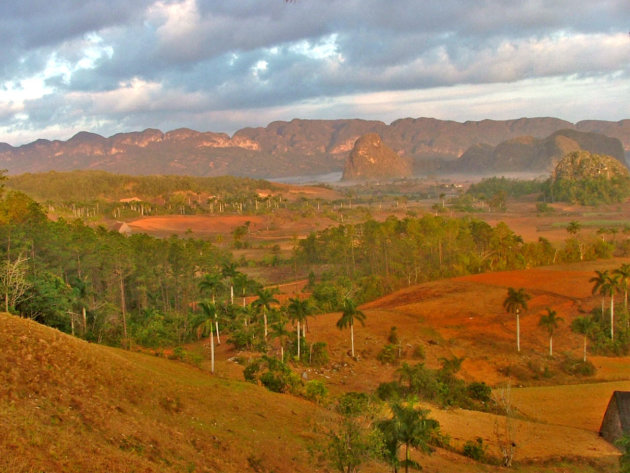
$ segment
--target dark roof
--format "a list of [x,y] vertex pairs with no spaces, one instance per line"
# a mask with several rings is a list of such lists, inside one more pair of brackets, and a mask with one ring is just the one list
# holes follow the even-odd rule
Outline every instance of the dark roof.
[[614,391],[613,395],[612,395],[615,399],[617,408],[619,412],[619,416],[621,423],[622,428],[624,432],[630,432],[630,392],[626,391]]
[[630,433],[630,392],[624,391],[614,391],[610,399],[603,418],[599,433],[606,440],[613,444],[623,435]]

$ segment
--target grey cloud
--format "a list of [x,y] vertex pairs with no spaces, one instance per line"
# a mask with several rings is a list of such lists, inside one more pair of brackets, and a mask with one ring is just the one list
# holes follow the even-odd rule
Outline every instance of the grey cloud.
[[[70,125],[82,117],[141,128],[174,121],[203,123],[211,113],[225,112],[228,121],[235,121],[239,110],[266,109],[354,94],[472,84],[509,82],[556,76],[601,77],[610,74],[629,76],[630,45],[613,44],[604,35],[617,32],[627,33],[630,23],[630,5],[627,0],[588,2],[578,7],[570,0],[515,2],[511,0],[421,2],[416,0],[303,0],[290,4],[281,1],[241,0],[237,1],[199,0],[186,28],[165,22],[163,7],[179,3],[174,0],[161,2],[118,0],[57,1],[33,0],[0,4],[0,41],[7,45],[0,53],[0,82],[32,76],[43,70],[51,55],[74,66],[81,60],[88,34],[96,33],[113,52],[94,59],[94,67],[75,70],[69,81],[57,74],[46,81],[53,93],[24,105],[34,127],[53,121]],[[114,91],[134,79],[159,85],[160,96],[131,103],[127,108],[108,111],[89,99],[89,92]],[[319,45],[334,34],[340,60],[304,54],[296,44]],[[0,126],[9,124],[12,109],[2,109]],[[262,59],[268,67],[254,75],[252,69]],[[336,105],[330,101],[324,109],[337,113]]]

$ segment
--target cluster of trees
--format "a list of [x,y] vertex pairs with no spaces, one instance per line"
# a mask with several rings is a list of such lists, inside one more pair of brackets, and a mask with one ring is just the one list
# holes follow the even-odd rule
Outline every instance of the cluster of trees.
[[491,388],[483,382],[477,382],[467,383],[455,376],[461,368],[463,358],[441,358],[441,367],[437,369],[428,369],[423,362],[412,365],[405,362],[396,371],[397,380],[380,384],[376,391],[376,395],[383,400],[395,401],[414,397],[439,404],[442,407],[459,407],[468,409],[483,410],[492,410]]
[[231,255],[202,240],[177,238],[159,239],[142,234],[127,237],[102,227],[92,228],[77,220],[70,222],[60,219],[52,221],[47,218],[41,206],[20,192],[11,191],[0,199],[0,285],[5,309],[87,339],[106,343],[127,345],[134,340],[142,344],[181,343],[194,337],[195,314],[192,308],[200,297],[198,282],[201,274],[208,273],[231,261]]
[[546,182],[543,190],[545,199],[552,202],[557,201],[561,201],[592,206],[622,202],[630,196],[630,178],[623,176],[615,176],[609,179],[605,176],[596,176],[598,177],[585,178],[574,180],[562,179],[554,181],[550,180]]
[[[596,270],[595,275],[589,280],[593,284],[592,293],[601,296],[601,308],[594,308],[589,315],[575,318],[571,324],[571,330],[583,336],[583,362],[587,363],[587,340],[590,339],[594,344],[593,350],[600,353],[612,353],[616,354],[627,353],[630,346],[630,315],[628,309],[628,293],[630,282],[630,264],[625,263],[612,270]],[[516,319],[516,337],[517,351],[520,351],[520,314],[528,309],[527,303],[532,297],[522,288],[516,289],[509,287],[503,305],[506,311],[514,315]],[[553,334],[563,320],[554,309],[547,308],[546,313],[540,316],[539,326],[547,331],[549,338],[549,356],[553,357]],[[614,298],[622,295],[622,303],[621,308]],[[621,314],[621,322],[615,319],[615,310]]]
[[[421,217],[409,217],[401,219],[392,216],[381,222],[370,219],[361,224],[343,225],[312,233],[306,238],[299,241],[295,257],[297,262],[315,268],[319,265],[329,269],[328,280],[332,279],[331,274],[344,278],[351,278],[359,291],[361,300],[372,299],[403,286],[441,278],[480,272],[527,268],[541,265],[610,256],[615,248],[613,244],[596,238],[587,240],[573,233],[562,248],[556,248],[543,237],[536,242],[526,243],[505,224],[501,222],[494,226],[470,217],[452,218],[439,215],[425,215]],[[323,281],[324,285],[330,285],[329,281]],[[315,294],[321,289],[316,287]]]
[[[601,307],[593,309],[589,315],[577,318],[573,321],[572,328],[575,332],[584,335],[584,359],[586,359],[587,339],[591,339],[593,351],[600,353],[627,354],[630,347],[630,317],[628,309],[628,289],[630,282],[630,264],[625,263],[612,270],[596,270],[595,275],[589,280],[593,284],[592,293],[601,296]],[[621,296],[622,303],[620,307],[616,296]],[[621,316],[616,318],[616,314]]]

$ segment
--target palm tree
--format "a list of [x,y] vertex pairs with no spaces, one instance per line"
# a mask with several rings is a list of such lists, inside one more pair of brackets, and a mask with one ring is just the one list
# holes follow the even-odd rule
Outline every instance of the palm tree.
[[223,278],[229,280],[230,290],[230,303],[233,304],[234,302],[234,280],[238,272],[236,268],[237,267],[235,263],[224,263],[221,270],[221,274]]
[[600,291],[604,294],[610,297],[610,326],[611,340],[614,340],[614,296],[616,292],[618,292],[620,287],[619,276],[608,275],[605,280],[601,287]]
[[355,357],[354,340],[354,332],[353,328],[355,319],[359,321],[364,326],[365,315],[362,311],[358,309],[356,304],[350,298],[344,298],[342,317],[338,320],[336,325],[339,329],[343,329],[349,326],[351,333],[351,353],[353,358]]
[[399,383],[407,383],[409,392],[412,393],[418,374],[418,365],[411,366],[407,362],[403,362],[402,366],[396,370],[396,374],[398,375],[399,379]]
[[576,333],[583,335],[583,361],[586,362],[587,358],[587,337],[595,330],[596,324],[592,317],[579,317],[574,319],[571,325],[571,329]]
[[300,324],[304,323],[311,310],[308,300],[301,300],[298,298],[290,298],[289,303],[287,307],[287,311],[290,319],[296,321],[297,331],[297,359],[300,360],[301,352],[301,337]]
[[262,312],[263,316],[264,324],[264,336],[265,341],[268,333],[267,314],[271,307],[271,304],[278,304],[278,300],[273,297],[279,291],[275,288],[269,289],[262,288],[256,291],[257,299],[253,302],[253,306]]
[[289,333],[286,329],[286,318],[282,315],[276,322],[271,324],[271,330],[270,334],[271,338],[278,338],[280,343],[281,361],[284,362],[284,347],[286,339]]
[[626,327],[628,328],[630,325],[628,310],[628,291],[630,279],[630,264],[626,263],[617,268],[612,272],[619,277],[620,287],[624,292],[624,308],[626,319]]
[[[222,287],[221,276],[217,273],[211,273],[205,275],[199,283],[198,286],[202,293],[210,292],[212,297],[212,304],[216,306],[215,297],[216,290]],[[221,345],[219,327],[218,321],[217,312],[215,309],[215,316],[214,320],[217,337],[217,343]]]
[[209,303],[205,301],[199,302],[199,307],[201,307],[204,318],[198,326],[197,331],[198,337],[201,337],[203,334],[208,333],[211,351],[211,372],[214,373],[215,364],[214,353],[214,347],[213,324],[216,320],[217,314],[216,307],[213,303]]
[[[433,433],[439,429],[439,423],[435,420],[427,417],[429,410],[416,409],[412,402],[407,406],[397,403],[391,406],[393,417],[377,423],[377,428],[383,433],[388,459],[397,472],[399,464],[404,465],[406,473],[409,471],[409,467],[421,469],[421,466],[410,458],[410,447],[418,448],[426,452],[431,452],[429,441]],[[401,445],[405,445],[405,458],[401,463],[398,458],[398,451]]]
[[542,315],[539,321],[539,326],[544,327],[547,329],[549,336],[549,356],[552,357],[553,355],[553,334],[558,325],[563,319],[557,316],[557,312],[547,307],[547,315]]
[[247,275],[244,273],[240,272],[236,272],[235,276],[234,277],[234,285],[239,288],[241,289],[241,295],[244,302],[245,300],[245,295],[248,288],[249,279]]
[[593,277],[588,281],[594,284],[592,290],[592,294],[598,294],[602,295],[601,307],[602,315],[604,315],[604,311],[605,297],[602,291],[602,287],[605,283],[609,275],[608,270],[601,271],[595,270],[596,276]]
[[205,274],[201,280],[198,284],[199,289],[202,294],[210,293],[212,298],[212,303],[215,304],[216,291],[222,288],[223,286],[221,279],[221,275],[218,273],[212,272],[214,273]]
[[516,316],[517,332],[517,351],[520,352],[520,310],[527,310],[527,301],[531,299],[531,296],[525,292],[524,288],[516,289],[510,287],[508,290],[508,294],[503,303],[503,306],[507,312],[514,314]]

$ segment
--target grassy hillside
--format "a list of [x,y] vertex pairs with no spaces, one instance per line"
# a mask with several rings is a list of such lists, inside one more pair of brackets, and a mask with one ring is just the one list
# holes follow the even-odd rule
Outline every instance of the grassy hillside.
[[301,399],[272,393],[251,384],[213,377],[206,372],[177,362],[86,343],[30,321],[0,313],[0,472],[211,472],[240,472],[245,471],[306,472],[315,471],[309,461],[306,446],[313,438],[313,423],[327,424],[329,413]]

